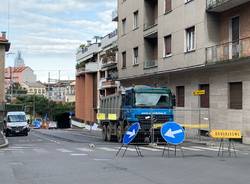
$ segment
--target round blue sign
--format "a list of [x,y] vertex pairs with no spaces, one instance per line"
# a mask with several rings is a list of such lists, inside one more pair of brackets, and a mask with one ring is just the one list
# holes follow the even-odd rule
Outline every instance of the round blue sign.
[[135,123],[131,125],[127,130],[124,135],[123,140],[123,144],[127,145],[131,143],[134,139],[138,133],[140,128],[140,124],[139,123]]
[[183,127],[178,124],[179,123],[173,122],[166,122],[161,128],[161,135],[167,143],[175,145],[178,145],[184,142],[185,138],[185,133]]

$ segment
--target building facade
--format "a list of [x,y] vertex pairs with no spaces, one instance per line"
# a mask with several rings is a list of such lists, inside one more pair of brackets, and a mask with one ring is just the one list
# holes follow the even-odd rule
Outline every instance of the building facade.
[[7,33],[3,32],[2,33],[0,36],[0,130],[1,128],[4,114],[4,110],[5,104],[4,106],[5,100],[4,80],[5,78],[4,74],[5,62],[5,54],[8,50],[9,52],[10,44],[6,38],[6,34]]
[[55,102],[61,103],[70,102],[75,102],[75,81],[73,80],[60,80],[60,81],[53,83],[43,84],[45,85],[47,90],[46,93],[47,98]]
[[15,83],[19,83],[20,84],[25,82],[34,83],[35,83],[37,78],[33,71],[30,67],[26,66],[21,66],[23,67],[11,67],[5,68],[5,89],[9,88],[11,84]]
[[[205,131],[213,129],[238,129],[242,131],[243,138],[243,142],[250,143],[250,67],[250,11],[249,13],[250,3],[248,0],[241,0],[233,1],[225,0],[221,1],[215,0],[136,0],[118,0],[118,40],[119,62],[118,70],[119,74],[119,79],[124,87],[139,84],[170,87],[177,97],[176,120],[182,123],[207,123],[209,126]],[[198,89],[205,90],[206,94],[198,97],[191,94]],[[197,114],[198,108],[202,113]]]
[[119,83],[120,82],[116,81],[118,77],[117,64],[117,56],[118,51],[117,40],[117,30],[116,30],[101,38],[100,42],[91,44],[90,42],[88,45],[78,49],[76,56],[77,63],[76,80],[76,118],[82,122],[91,123],[96,122],[96,116],[100,103],[100,99],[105,96],[117,93],[119,87]]
[[46,96],[47,92],[46,94],[46,86],[44,85],[40,82],[24,82],[20,84],[21,86],[22,87],[26,89],[27,91],[27,95],[37,95]]

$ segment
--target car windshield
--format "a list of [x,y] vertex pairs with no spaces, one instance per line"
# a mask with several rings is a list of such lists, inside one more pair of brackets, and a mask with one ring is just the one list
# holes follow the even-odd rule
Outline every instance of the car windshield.
[[136,93],[135,96],[135,105],[141,107],[145,107],[143,106],[150,107],[169,107],[171,105],[170,100],[170,95],[168,94],[162,94],[144,93]]
[[8,118],[8,122],[25,122],[26,120],[26,119],[25,115],[9,115]]

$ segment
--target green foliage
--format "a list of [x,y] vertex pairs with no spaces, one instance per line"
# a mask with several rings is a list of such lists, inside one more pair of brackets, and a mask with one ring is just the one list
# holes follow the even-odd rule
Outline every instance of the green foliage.
[[27,91],[24,87],[23,89],[19,83],[13,83],[7,90],[7,94],[11,94],[11,91],[14,96],[17,95],[23,94],[27,94]]
[[46,117],[46,113],[51,120],[56,116],[56,115],[71,111],[74,111],[74,104],[72,103],[56,103],[52,101],[49,101],[46,97],[42,96],[34,95],[27,95],[23,96],[18,96],[15,102],[16,106],[18,104],[23,104],[26,108],[26,112],[29,114],[33,114],[34,110],[37,116],[38,115],[42,117]]

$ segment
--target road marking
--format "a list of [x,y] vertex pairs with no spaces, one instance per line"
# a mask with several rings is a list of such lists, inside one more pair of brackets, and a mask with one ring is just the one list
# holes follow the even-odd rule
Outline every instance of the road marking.
[[[123,147],[120,149],[124,150],[128,149],[126,150],[129,151],[135,152],[137,150],[133,148],[129,148]],[[114,147],[118,149],[121,147]]]
[[63,153],[70,153],[74,152],[63,148],[60,149],[57,149],[57,151],[59,151]]
[[116,152],[118,150],[116,149],[105,147],[98,147],[98,149],[110,152]]
[[195,148],[187,147],[183,147],[181,148],[185,150],[196,151],[203,151],[203,150]]
[[94,159],[92,160],[99,161],[108,161],[112,159]]
[[[171,147],[168,148],[166,145],[165,149],[168,150],[169,149],[170,151],[175,151],[175,148],[171,148]],[[156,146],[156,148],[160,149],[164,149],[164,146]],[[176,148],[176,151],[180,151],[180,149]]]
[[192,148],[201,149],[203,150],[214,151],[218,152],[220,150],[218,149],[205,147],[196,146],[192,146]]
[[141,149],[149,151],[157,152],[161,151],[161,150],[153,148],[145,147],[138,147]]
[[87,148],[76,148],[77,150],[85,152],[93,152],[94,150]]
[[87,156],[89,154],[84,154],[72,153],[71,156]]

